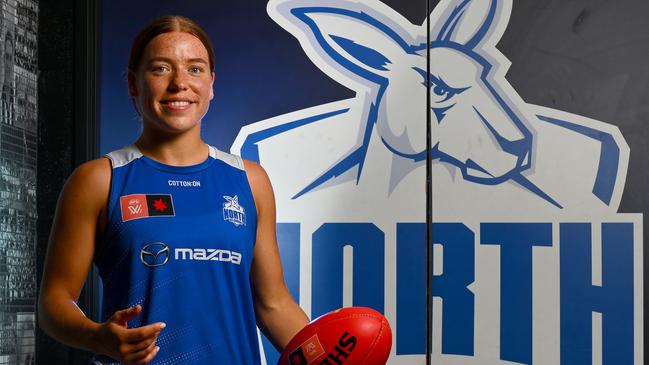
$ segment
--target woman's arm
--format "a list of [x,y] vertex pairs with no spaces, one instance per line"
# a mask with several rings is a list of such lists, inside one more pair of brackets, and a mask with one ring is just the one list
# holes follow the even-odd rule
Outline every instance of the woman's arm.
[[258,221],[256,241],[251,272],[251,279],[253,290],[254,302],[258,325],[278,349],[283,349],[296,333],[308,323],[308,317],[292,298],[285,284],[276,238],[276,226],[275,203],[272,187],[269,179],[262,167],[253,162],[245,161],[246,170],[257,208]]
[[93,352],[110,356],[123,362],[147,364],[158,353],[154,342],[161,328],[159,323],[135,329],[127,329],[127,321],[141,312],[140,306],[117,311],[108,321],[100,324],[88,319],[76,304],[93,259],[96,239],[105,220],[105,211],[110,187],[111,169],[109,161],[103,158],[85,163],[76,169],[66,183],[59,198],[50,237],[45,263],[38,304],[38,316],[39,324],[46,333],[65,344]]

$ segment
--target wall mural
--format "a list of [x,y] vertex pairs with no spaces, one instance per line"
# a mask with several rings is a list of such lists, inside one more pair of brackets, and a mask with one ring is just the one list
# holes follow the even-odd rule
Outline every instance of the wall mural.
[[[455,0],[440,1],[431,14],[430,45],[425,25],[413,24],[379,1],[316,0],[271,0],[268,5],[269,16],[298,40],[308,58],[328,76],[357,93],[355,97],[281,115],[242,127],[231,151],[263,164],[273,181],[278,205],[278,228],[282,249],[300,253],[284,266],[289,280],[299,281],[299,302],[313,317],[344,305],[364,305],[385,312],[396,332],[391,364],[424,364],[425,345],[425,241],[425,120],[427,84],[431,101],[435,270],[433,280],[434,312],[434,364],[590,364],[598,359],[605,364],[642,364],[642,215],[617,213],[627,173],[629,149],[617,126],[549,108],[525,103],[504,76],[511,63],[495,48],[509,22],[512,0],[473,1]],[[430,72],[426,72],[426,52],[430,52]]]

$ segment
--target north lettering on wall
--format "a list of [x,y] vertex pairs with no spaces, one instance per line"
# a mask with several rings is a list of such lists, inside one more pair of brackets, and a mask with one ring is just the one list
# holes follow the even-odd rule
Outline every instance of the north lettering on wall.
[[630,150],[618,128],[612,124],[525,102],[504,77],[511,62],[495,47],[509,24],[513,0],[441,0],[430,15],[431,28],[409,22],[394,10],[377,0],[270,0],[267,14],[296,38],[306,55],[324,74],[357,93],[355,97],[297,111],[243,126],[231,150],[263,165],[272,180],[276,193],[280,246],[299,251],[300,262],[284,268],[287,280],[299,283],[298,301],[314,317],[348,304],[371,307],[385,313],[394,329],[394,345],[389,364],[424,364],[425,346],[425,228],[426,93],[430,94],[433,168],[433,358],[435,364],[641,364],[643,359],[642,215],[617,213],[627,174]]

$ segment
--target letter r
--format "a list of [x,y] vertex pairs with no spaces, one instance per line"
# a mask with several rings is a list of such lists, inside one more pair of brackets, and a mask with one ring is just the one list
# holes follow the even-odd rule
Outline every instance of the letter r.
[[[443,246],[443,273],[432,278],[432,288],[433,296],[441,298],[443,302],[442,319],[434,318],[434,321],[441,321],[443,338],[433,340],[442,342],[442,353],[469,356],[474,355],[474,294],[467,288],[475,279],[474,261],[475,257],[475,234],[463,224],[451,223],[434,223],[433,228],[433,241]],[[401,355],[425,354],[426,282],[426,225],[422,223],[398,223],[397,228],[397,323],[396,354]]]

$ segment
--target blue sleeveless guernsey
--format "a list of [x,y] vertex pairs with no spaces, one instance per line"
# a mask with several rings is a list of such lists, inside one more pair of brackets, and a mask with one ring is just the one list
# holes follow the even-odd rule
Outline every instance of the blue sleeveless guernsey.
[[[104,283],[103,321],[116,311],[139,304],[144,308],[140,315],[128,322],[130,328],[158,322],[165,322],[167,326],[158,337],[159,353],[151,364],[210,364],[245,365],[260,364],[256,324],[249,277],[257,226],[256,208],[241,158],[220,151],[210,146],[207,160],[197,165],[179,167],[162,164],[142,155],[134,145],[107,154],[112,164],[112,178],[108,209],[108,225],[96,251],[95,260]],[[96,358],[98,363],[115,364],[112,360]]]

